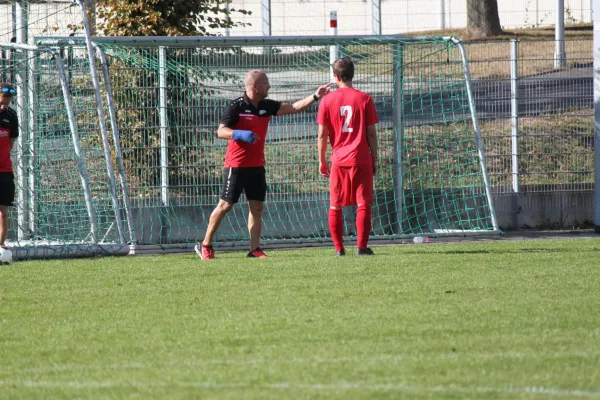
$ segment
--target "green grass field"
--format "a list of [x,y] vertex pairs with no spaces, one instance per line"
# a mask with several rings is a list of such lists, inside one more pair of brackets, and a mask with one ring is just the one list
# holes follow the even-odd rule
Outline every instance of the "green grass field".
[[523,241],[507,240],[446,244],[375,246],[377,257],[332,257],[332,249],[272,251],[268,260],[246,259],[245,252],[217,253],[218,259],[203,263],[193,254],[184,255],[21,262],[0,268],[0,399],[138,398],[143,399],[316,399],[499,399],[600,398],[600,241],[595,239]]

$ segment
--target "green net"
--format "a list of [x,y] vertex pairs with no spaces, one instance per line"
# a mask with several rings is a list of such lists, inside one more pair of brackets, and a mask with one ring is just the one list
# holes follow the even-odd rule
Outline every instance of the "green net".
[[[330,80],[331,49],[356,61],[354,87],[369,93],[374,99],[380,121],[378,128],[380,167],[376,176],[372,239],[398,239],[422,235],[435,236],[497,233],[482,163],[483,154],[471,111],[461,47],[453,39],[437,38],[366,37],[362,38],[281,39],[275,40],[210,38],[164,38],[144,44],[108,39],[98,41],[108,61],[108,82],[100,71],[98,78],[108,127],[109,162],[106,161],[88,56],[81,39],[58,43],[38,41],[55,52],[24,51],[22,65],[28,68],[28,134],[23,142],[24,178],[19,180],[24,202],[18,204],[20,229],[10,235],[11,245],[29,249],[52,246],[57,255],[68,256],[70,251],[97,251],[97,243],[152,245],[189,245],[202,239],[212,210],[218,202],[222,184],[222,168],[227,142],[216,137],[219,118],[228,101],[243,94],[242,80],[249,69],[264,69],[270,77],[272,99],[290,103],[314,93],[315,88]],[[266,145],[268,191],[263,217],[263,238],[267,243],[300,244],[330,241],[327,220],[329,201],[328,181],[318,174],[316,105],[300,113],[272,118]],[[220,225],[215,246],[245,245],[248,241],[247,212],[244,196]],[[74,136],[56,59],[64,59],[66,80],[76,128]],[[344,214],[346,237],[355,236],[355,208],[347,207]],[[118,171],[122,165],[124,174],[111,183],[108,170]],[[92,198],[86,200],[86,187]]]
[[[209,216],[219,199],[226,142],[215,137],[220,114],[229,100],[241,95],[243,78],[248,69],[263,69],[268,73],[271,84],[270,98],[290,103],[313,93],[316,87],[330,80],[330,47],[308,41],[283,39],[269,46],[212,41],[189,44],[124,45],[102,44],[111,64],[111,81],[131,195],[136,210],[143,215],[144,229],[138,236],[139,243],[178,243],[202,239]],[[373,95],[379,117],[380,170],[376,178],[373,236],[378,238],[494,232],[476,133],[470,108],[462,56],[455,41],[442,38],[407,41],[397,38],[331,40],[339,53],[356,60],[355,87]],[[319,175],[316,147],[316,105],[303,113],[272,118],[266,146],[268,193],[264,214],[263,238],[291,243],[328,240],[328,181]],[[247,210],[243,198],[223,222],[217,234],[217,244],[230,245],[247,240]],[[349,208],[345,218],[345,234],[355,236],[354,210]]]
[[60,257],[105,254],[111,249],[122,254],[128,252],[127,239],[117,230],[117,222],[122,223],[119,207],[114,208],[103,148],[97,145],[99,134],[97,113],[86,50],[80,46],[62,47],[35,46],[35,38],[40,36],[65,35],[81,24],[81,9],[72,1],[12,1],[0,3],[0,15],[4,16],[0,25],[0,73],[3,81],[11,83],[17,90],[17,95],[13,97],[12,107],[18,112],[20,136],[12,153],[16,190],[14,206],[9,209],[9,232],[6,245],[12,247],[17,258],[53,256]]

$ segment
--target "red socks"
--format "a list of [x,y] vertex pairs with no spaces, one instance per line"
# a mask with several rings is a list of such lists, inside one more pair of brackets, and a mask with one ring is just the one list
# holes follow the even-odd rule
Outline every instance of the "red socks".
[[368,247],[368,243],[369,237],[371,230],[371,206],[366,204],[361,204],[357,209],[356,223],[357,233],[357,248],[364,249]]
[[329,208],[329,226],[331,234],[335,247],[336,251],[344,250],[343,239],[343,216],[342,209],[335,209]]
[[[366,249],[368,245],[369,236],[371,232],[371,221],[372,213],[370,205],[363,204],[363,205],[358,206],[356,218],[357,240],[357,248]],[[344,250],[343,239],[343,216],[342,209],[335,209],[329,208],[329,227],[336,251]]]

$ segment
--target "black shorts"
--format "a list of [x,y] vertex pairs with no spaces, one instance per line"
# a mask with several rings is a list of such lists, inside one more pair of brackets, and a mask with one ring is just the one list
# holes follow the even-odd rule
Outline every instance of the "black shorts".
[[0,172],[0,205],[8,206],[12,206],[14,199],[15,195],[15,191],[14,176],[12,172]]
[[221,199],[233,204],[237,203],[243,190],[248,200],[260,201],[264,202],[267,190],[265,169],[262,165],[261,167],[224,168],[223,173],[224,182],[221,195]]

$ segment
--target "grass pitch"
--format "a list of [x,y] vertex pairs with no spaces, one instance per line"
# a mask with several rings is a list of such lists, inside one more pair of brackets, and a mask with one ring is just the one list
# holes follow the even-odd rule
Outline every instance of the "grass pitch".
[[331,248],[271,252],[268,260],[246,259],[245,252],[217,253],[218,259],[203,263],[194,255],[23,262],[0,268],[0,398],[67,399],[77,398],[236,399],[322,398],[333,399],[497,399],[600,398],[600,241],[592,239],[478,242],[471,243],[386,246],[375,247],[378,256],[333,258]]

